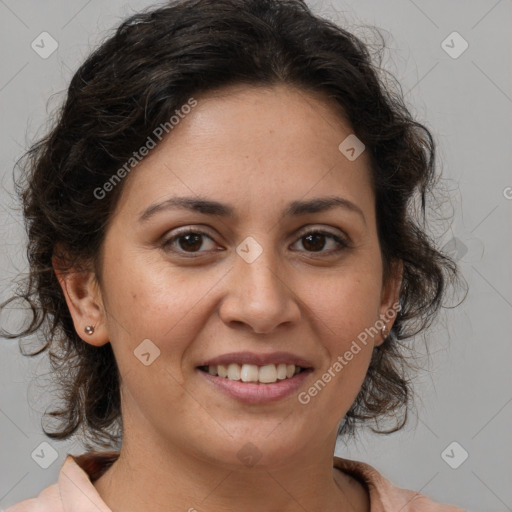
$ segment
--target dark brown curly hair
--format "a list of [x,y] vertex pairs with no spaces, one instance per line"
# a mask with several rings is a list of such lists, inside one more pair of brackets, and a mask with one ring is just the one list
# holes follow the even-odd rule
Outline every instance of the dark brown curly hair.
[[32,314],[30,324],[17,333],[3,333],[9,338],[22,338],[39,332],[45,343],[38,351],[22,355],[34,356],[47,350],[60,392],[63,408],[45,413],[59,421],[59,428],[44,433],[52,439],[65,440],[82,428],[84,439],[107,448],[122,441],[122,421],[120,403],[120,376],[110,343],[95,348],[78,337],[52,264],[52,255],[66,256],[70,268],[80,265],[93,269],[101,283],[100,255],[106,229],[127,178],[100,200],[94,194],[142,146],[149,136],[192,96],[233,84],[271,86],[279,83],[328,95],[334,107],[340,106],[370,156],[378,232],[384,267],[384,279],[390,276],[393,261],[403,261],[403,279],[400,294],[400,308],[393,327],[383,344],[375,348],[363,387],[339,428],[338,435],[354,433],[356,423],[387,416],[396,419],[396,427],[376,433],[394,432],[405,425],[412,394],[406,340],[427,329],[443,304],[448,284],[460,276],[455,261],[436,248],[425,227],[427,195],[432,195],[437,180],[433,137],[426,127],[413,119],[404,102],[400,87],[381,68],[381,52],[376,62],[369,45],[341,27],[312,13],[301,0],[186,0],[152,8],[128,18],[82,63],[70,82],[67,97],[47,135],[33,145],[17,163],[22,173],[15,186],[22,203],[28,237],[29,273],[9,302],[19,299],[28,302]]

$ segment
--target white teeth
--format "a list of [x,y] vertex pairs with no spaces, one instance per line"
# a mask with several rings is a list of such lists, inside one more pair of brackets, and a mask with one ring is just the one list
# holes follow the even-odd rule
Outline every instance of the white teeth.
[[259,381],[263,383],[273,383],[277,381],[277,370],[275,365],[271,364],[272,365],[266,365],[261,367],[259,371]]
[[279,364],[277,367],[277,379],[280,380],[287,378],[287,365],[285,364]]
[[235,364],[230,364],[228,367],[227,377],[231,380],[240,380],[241,378],[241,369],[239,365]]
[[249,364],[240,365],[235,363],[227,365],[212,365],[207,367],[207,370],[210,375],[217,375],[220,377],[227,378],[231,380],[247,382],[274,383],[279,380],[283,380],[292,377],[300,372],[300,367],[296,366],[292,364],[288,365],[282,363],[277,365],[272,364],[260,366]]
[[257,382],[259,373],[258,370],[258,366],[250,364],[243,364],[240,371],[241,379],[244,382]]

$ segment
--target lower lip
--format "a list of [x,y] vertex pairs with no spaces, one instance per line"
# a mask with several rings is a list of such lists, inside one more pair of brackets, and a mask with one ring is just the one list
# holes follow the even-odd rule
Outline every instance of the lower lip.
[[297,392],[312,371],[311,369],[305,370],[290,378],[285,379],[268,384],[256,383],[249,383],[231,380],[227,378],[212,375],[201,370],[197,369],[199,373],[219,390],[243,403],[254,404],[266,403],[280,400]]

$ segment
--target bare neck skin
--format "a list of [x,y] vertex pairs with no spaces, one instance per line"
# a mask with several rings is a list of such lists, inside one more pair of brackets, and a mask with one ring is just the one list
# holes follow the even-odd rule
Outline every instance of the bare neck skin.
[[158,446],[146,443],[143,436],[137,436],[140,442],[124,442],[119,459],[93,484],[103,500],[113,512],[136,512],[150,508],[154,512],[208,511],[215,512],[242,510],[249,512],[298,512],[320,510],[327,512],[371,512],[368,492],[363,484],[349,475],[332,467],[332,448],[330,443],[322,452],[303,451],[294,461],[276,468],[245,467],[240,464],[238,468],[228,468],[221,464],[199,459],[179,448],[170,451]]

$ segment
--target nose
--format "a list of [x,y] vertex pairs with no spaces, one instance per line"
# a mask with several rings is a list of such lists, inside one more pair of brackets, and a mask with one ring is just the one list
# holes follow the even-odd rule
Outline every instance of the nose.
[[254,333],[263,334],[271,333],[280,326],[288,325],[289,328],[300,320],[300,310],[298,298],[293,289],[293,283],[289,274],[283,271],[283,265],[279,265],[271,250],[265,249],[256,260],[249,263],[237,255],[235,260],[234,267],[228,274],[227,291],[219,310],[220,316],[224,323],[230,327],[243,327]]

